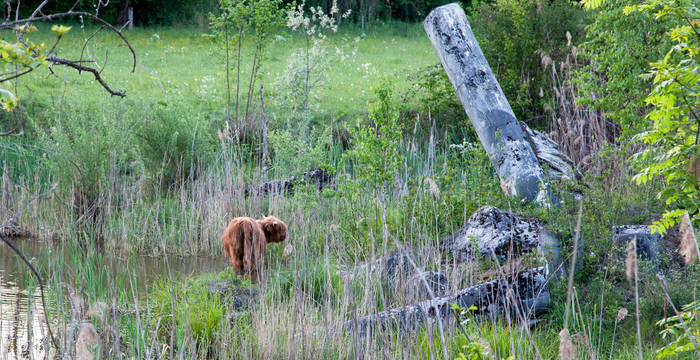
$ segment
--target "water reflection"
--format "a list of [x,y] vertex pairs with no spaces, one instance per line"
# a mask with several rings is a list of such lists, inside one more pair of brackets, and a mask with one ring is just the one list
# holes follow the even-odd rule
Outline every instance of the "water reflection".
[[[0,359],[40,359],[45,357],[45,349],[47,338],[39,289],[35,281],[31,281],[28,269],[7,245],[0,243]],[[128,259],[106,256],[103,261],[112,274],[127,272],[132,275],[134,289],[141,301],[145,299],[148,288],[153,281],[160,278],[167,278],[169,273],[177,280],[204,273],[220,271],[228,265],[224,257],[214,258],[199,256],[177,257],[171,256],[166,259],[162,257],[132,257]],[[29,259],[46,261],[46,256],[69,256],[55,247],[49,252],[46,244],[27,239],[15,241]],[[133,286],[128,282],[126,286]],[[53,312],[50,316],[56,316]]]

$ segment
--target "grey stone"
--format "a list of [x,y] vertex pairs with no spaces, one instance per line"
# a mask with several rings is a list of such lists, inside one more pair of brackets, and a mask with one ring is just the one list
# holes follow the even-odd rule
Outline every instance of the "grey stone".
[[446,292],[448,285],[448,280],[445,274],[429,271],[413,275],[403,282],[402,287],[402,293],[405,301],[418,301],[428,299],[435,297],[443,296]]
[[661,236],[657,233],[652,234],[650,226],[646,225],[622,225],[622,226],[613,226],[613,243],[618,246],[625,245],[631,240],[636,239],[637,245],[637,255],[656,263],[658,255],[658,246]]
[[235,311],[247,311],[254,302],[257,295],[256,290],[248,286],[246,286],[236,281],[232,281],[221,279],[208,280],[204,285],[205,290],[212,296],[219,296],[224,305]]
[[458,259],[467,260],[467,256],[474,254],[474,245],[483,258],[490,258],[493,253],[502,260],[506,260],[510,255],[515,256],[538,250],[542,229],[537,219],[531,219],[520,217],[491,206],[484,206],[476,211],[468,220],[466,225],[450,238],[446,240],[445,246],[448,251],[453,251]]
[[289,193],[293,192],[295,184],[304,183],[315,185],[319,191],[331,184],[333,180],[333,176],[324,169],[314,169],[303,174],[300,180],[298,180],[293,176],[287,179],[283,179],[273,180],[246,187],[244,192],[245,196],[250,196],[251,194],[262,195],[266,195],[270,193]]

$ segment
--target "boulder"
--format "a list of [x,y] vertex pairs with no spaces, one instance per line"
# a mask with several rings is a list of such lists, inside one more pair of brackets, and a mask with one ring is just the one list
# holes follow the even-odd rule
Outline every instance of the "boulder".
[[248,310],[255,300],[257,293],[253,288],[244,285],[239,281],[233,281],[222,279],[212,279],[205,283],[204,287],[208,294],[212,296],[219,296],[223,304],[235,311],[244,311]]
[[646,225],[622,225],[622,226],[613,226],[613,243],[617,246],[626,246],[631,240],[636,239],[637,245],[637,256],[650,260],[656,264],[658,255],[658,247],[661,236],[657,233],[652,233],[650,226]]

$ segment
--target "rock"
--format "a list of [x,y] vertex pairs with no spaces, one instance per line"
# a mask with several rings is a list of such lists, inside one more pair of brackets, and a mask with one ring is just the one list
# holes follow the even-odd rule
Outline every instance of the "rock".
[[448,284],[448,280],[445,274],[429,271],[418,274],[415,274],[402,283],[401,292],[405,301],[412,302],[443,296],[446,292]]
[[406,275],[412,273],[414,270],[408,259],[409,253],[406,251],[395,251],[379,258],[358,264],[352,269],[344,271],[341,271],[341,278],[347,281],[355,278],[359,276],[364,276],[377,277],[381,279],[388,280],[399,274],[403,274]]
[[646,225],[622,225],[622,226],[613,226],[613,243],[617,246],[624,246],[632,240],[636,238],[637,246],[637,255],[643,258],[650,260],[655,264],[657,263],[658,253],[658,246],[661,236],[657,233],[652,234],[650,226]]
[[[272,180],[251,186],[245,188],[245,196],[250,196],[251,194],[262,195],[266,195],[270,193],[292,193],[295,183],[299,183],[298,182],[293,175],[292,177],[285,179]],[[324,169],[314,169],[303,174],[300,181],[315,185],[319,191],[332,182],[333,176]]]
[[546,261],[545,267],[549,276],[553,275],[558,278],[564,275],[567,271],[566,266],[562,265],[562,257],[558,239],[541,225],[538,219],[518,216],[501,210],[492,206],[484,206],[476,211],[459,231],[443,241],[443,249],[453,256],[451,262],[460,263],[472,260],[478,255],[484,258],[491,258],[491,254],[495,254],[501,262],[529,253],[534,253],[542,255]]
[[13,238],[28,237],[31,235],[30,232],[21,227],[14,219],[10,219],[6,224],[0,226],[0,232],[5,236],[9,238]]
[[519,255],[536,250],[540,244],[542,230],[537,219],[522,218],[492,206],[484,206],[476,211],[468,220],[466,225],[454,235],[445,241],[445,249],[453,253],[458,261],[465,261],[475,253],[475,247],[483,258],[490,258],[493,253],[502,260],[506,260],[509,255]]
[[80,329],[76,343],[76,360],[92,360],[95,358],[93,351],[97,349],[99,345],[99,339],[97,334],[92,324],[87,321],[83,321],[80,326]]
[[230,307],[233,311],[247,311],[256,299],[257,293],[253,288],[245,286],[238,281],[233,281],[222,279],[212,279],[205,283],[204,286],[205,290],[212,296],[219,296],[223,305]]
[[355,333],[360,337],[366,336],[377,328],[386,329],[395,325],[405,329],[414,329],[419,325],[425,322],[433,323],[439,318],[444,321],[449,320],[453,314],[453,304],[465,309],[476,306],[475,314],[488,317],[512,316],[520,320],[526,320],[547,312],[551,306],[551,300],[546,284],[546,271],[544,267],[524,271],[515,275],[486,282],[440,297],[366,316],[347,321],[342,324],[343,331]]
[[[568,269],[565,263],[563,263],[563,259],[559,245],[559,240],[549,231],[545,229],[541,229],[540,234],[540,238],[537,250],[538,253],[544,255],[547,261],[546,263],[547,273],[557,279],[562,278],[567,273]],[[576,272],[580,270],[582,262],[583,237],[580,235],[577,256]]]

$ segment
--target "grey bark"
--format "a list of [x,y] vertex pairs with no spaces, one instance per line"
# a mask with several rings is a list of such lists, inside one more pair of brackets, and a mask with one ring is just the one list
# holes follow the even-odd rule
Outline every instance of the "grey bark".
[[563,273],[561,254],[556,237],[542,226],[539,219],[523,217],[504,211],[492,206],[484,206],[479,209],[470,217],[465,225],[453,235],[446,237],[443,241],[443,249],[452,256],[451,262],[458,263],[470,261],[475,261],[477,257],[488,258],[495,256],[501,261],[517,258],[528,253],[536,253],[542,255],[546,261],[547,276],[560,277]]
[[515,116],[490,67],[471,29],[464,12],[458,4],[452,3],[434,9],[426,18],[423,25],[459,98],[498,174],[502,188],[506,194],[528,202],[536,201],[542,204],[558,204],[558,200],[547,190],[545,174],[523,130]]
[[360,337],[368,335],[374,331],[396,326],[406,329],[414,329],[422,323],[436,321],[438,317],[442,320],[449,320],[453,313],[453,305],[457,305],[464,310],[474,306],[478,307],[474,315],[493,317],[506,315],[523,321],[546,312],[551,306],[551,299],[546,284],[545,268],[538,268],[525,271],[513,276],[504,277],[467,288],[458,291],[447,295],[401,307],[347,321],[342,326],[344,331],[353,333]]
[[253,194],[263,196],[272,193],[282,194],[293,192],[295,184],[298,184],[303,182],[315,185],[319,191],[331,184],[333,180],[333,176],[324,169],[315,169],[305,173],[298,179],[293,176],[289,178],[268,181],[247,187],[243,190],[246,197]]

